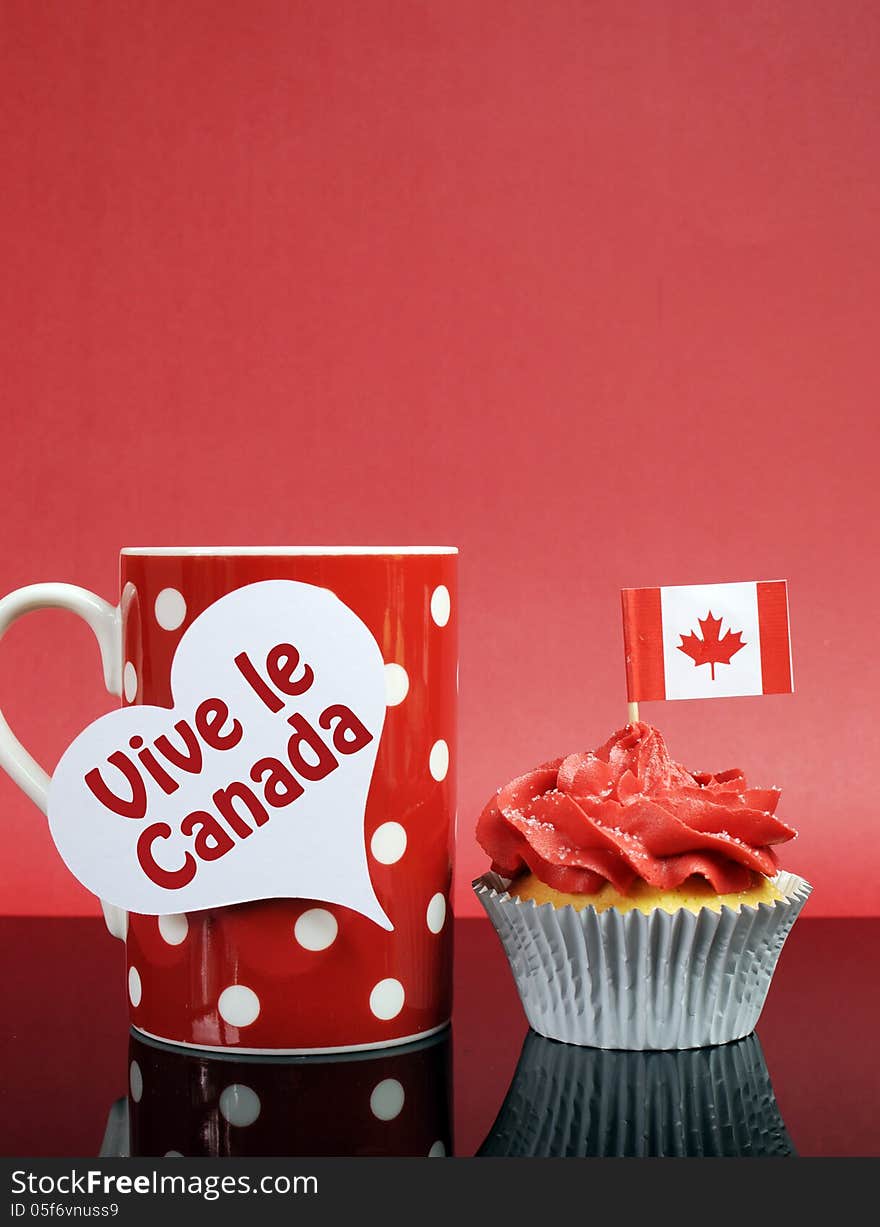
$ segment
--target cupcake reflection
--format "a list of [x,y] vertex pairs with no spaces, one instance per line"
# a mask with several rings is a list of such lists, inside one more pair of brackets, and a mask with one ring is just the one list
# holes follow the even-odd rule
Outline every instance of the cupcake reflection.
[[449,1032],[419,1043],[378,1051],[322,1056],[274,1058],[218,1054],[172,1047],[132,1033],[129,1048],[129,1096],[111,1109],[102,1153],[154,1156],[234,1157],[247,1156],[440,1156],[451,1152],[450,1082],[451,1040]]
[[723,1046],[682,1051],[632,1052],[589,1049],[549,1040],[528,1032],[512,1082],[495,1123],[479,1152],[481,1156],[536,1157],[633,1157],[692,1156],[715,1157],[789,1156],[795,1153],[777,1105],[757,1035]]

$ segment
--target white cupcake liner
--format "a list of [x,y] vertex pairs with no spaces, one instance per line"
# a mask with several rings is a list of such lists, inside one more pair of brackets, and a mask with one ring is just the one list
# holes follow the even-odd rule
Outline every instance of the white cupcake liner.
[[658,908],[651,912],[563,908],[510,897],[506,880],[491,872],[473,882],[473,887],[502,941],[530,1027],[544,1037],[589,1047],[630,1050],[683,1049],[728,1043],[752,1033],[758,1020],[781,949],[812,888],[803,878],[781,871],[774,880],[784,899],[735,909],[666,912]]
[[733,1044],[675,1052],[623,1052],[581,1048],[548,1040],[528,1031],[510,1089],[479,1154],[483,1156],[508,1157],[785,1157],[795,1153],[777,1104],[758,1038],[755,1034]]

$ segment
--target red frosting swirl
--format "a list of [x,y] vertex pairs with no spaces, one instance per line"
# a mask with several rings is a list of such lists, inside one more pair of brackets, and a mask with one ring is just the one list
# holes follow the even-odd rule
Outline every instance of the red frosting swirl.
[[565,893],[594,893],[608,881],[625,894],[638,878],[660,889],[673,889],[695,874],[702,877],[720,894],[749,889],[756,873],[772,877],[778,864],[772,846],[794,837],[796,833],[774,816],[780,790],[750,788],[738,768],[717,774],[692,774],[670,758],[662,735],[648,724],[636,723],[618,731],[595,752],[577,753],[545,764],[503,786],[485,808],[477,825],[477,838],[499,874],[510,878],[528,869],[549,886]]

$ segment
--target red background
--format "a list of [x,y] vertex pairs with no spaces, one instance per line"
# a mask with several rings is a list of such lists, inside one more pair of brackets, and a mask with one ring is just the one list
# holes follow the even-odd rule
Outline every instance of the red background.
[[[880,9],[869,1],[731,0],[481,0],[189,0],[5,0],[0,7],[2,510],[0,587],[58,578],[116,593],[116,550],[124,544],[444,543],[461,545],[460,911],[475,908],[466,883],[485,863],[470,838],[477,808],[498,783],[556,752],[595,745],[625,718],[620,587],[782,577],[790,579],[796,696],[645,705],[677,756],[696,769],[743,765],[757,781],[784,786],[781,815],[802,830],[784,863],[814,881],[811,915],[876,912],[880,857],[875,791],[877,426],[880,167]],[[106,703],[90,632],[70,618],[40,613],[12,630],[0,654],[0,693],[13,726],[47,764]],[[3,908],[8,912],[90,911],[94,903],[64,870],[35,809],[3,779]]]

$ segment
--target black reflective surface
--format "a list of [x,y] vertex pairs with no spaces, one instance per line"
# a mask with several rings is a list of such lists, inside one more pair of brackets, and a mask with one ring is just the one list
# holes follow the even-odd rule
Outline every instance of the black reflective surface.
[[816,920],[801,918],[783,953],[756,1036],[724,1047],[681,1053],[609,1053],[557,1044],[528,1032],[496,935],[483,919],[456,921],[456,1004],[453,1030],[421,1045],[344,1057],[271,1059],[212,1056],[153,1043],[128,1032],[123,985],[123,951],[97,920],[9,919],[0,922],[0,1053],[0,1153],[12,1156],[125,1154],[284,1155],[460,1155],[503,1156],[686,1155],[775,1156],[880,1154],[880,1063],[875,1056],[880,1009],[877,967],[880,920]]

